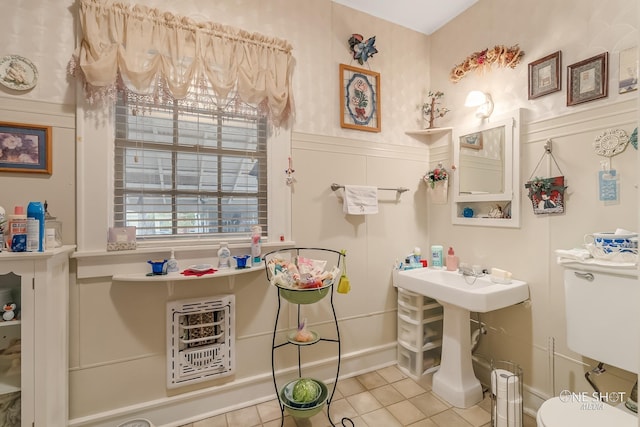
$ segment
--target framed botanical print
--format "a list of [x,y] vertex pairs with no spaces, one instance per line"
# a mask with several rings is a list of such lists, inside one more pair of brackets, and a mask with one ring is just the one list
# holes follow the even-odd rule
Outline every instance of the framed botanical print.
[[380,101],[380,74],[372,71],[343,64],[340,64],[340,98],[341,106],[340,110],[341,118],[341,127],[373,132],[380,132],[381,128]]
[[567,93],[567,106],[575,105],[581,103],[603,98],[608,96],[608,52],[606,52],[568,66],[568,74],[567,78],[568,82]]

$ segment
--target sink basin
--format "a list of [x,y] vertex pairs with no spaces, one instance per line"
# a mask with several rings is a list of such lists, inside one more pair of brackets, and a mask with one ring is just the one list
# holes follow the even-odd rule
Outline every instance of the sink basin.
[[483,397],[481,384],[475,376],[472,364],[470,336],[470,311],[485,312],[499,309],[525,301],[529,298],[528,284],[514,279],[508,284],[493,283],[488,276],[476,277],[464,276],[457,272],[427,268],[401,271],[394,271],[394,284],[398,287],[437,300],[443,307],[443,326],[441,362],[438,371],[433,374],[432,391],[453,406],[460,408],[468,408],[480,402]]
[[512,280],[510,284],[493,283],[487,275],[480,277],[464,276],[458,272],[426,268],[398,271],[395,280],[396,286],[435,299],[441,303],[448,303],[471,311],[484,313],[490,311],[507,307],[522,302],[529,298],[529,292],[527,282]]

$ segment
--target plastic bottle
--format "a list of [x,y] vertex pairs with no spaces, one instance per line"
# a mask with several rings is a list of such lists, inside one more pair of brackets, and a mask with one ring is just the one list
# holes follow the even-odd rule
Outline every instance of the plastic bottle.
[[227,242],[221,242],[220,247],[217,253],[218,257],[218,269],[225,269],[230,268],[230,262],[231,254]]
[[37,252],[44,252],[45,226],[45,220],[44,207],[41,202],[29,202],[27,209],[27,218],[33,218],[38,221],[38,231],[37,235],[38,243],[38,247]]
[[8,224],[5,228],[5,232],[7,235],[7,247],[11,247],[12,237],[17,234],[27,234],[27,216],[25,212],[23,206],[14,206],[14,213],[7,216]]
[[453,247],[449,247],[448,254],[446,258],[446,269],[449,271],[455,271],[458,269],[459,257],[455,255]]
[[442,268],[443,266],[443,247],[440,245],[435,245],[431,246],[431,267],[434,268]]
[[420,247],[415,247],[413,251],[413,262],[418,265],[420,265],[421,257],[421,251]]
[[167,262],[167,273],[175,272],[179,272],[179,267],[176,259],[175,258],[174,249],[172,249],[171,252],[170,258]]
[[261,236],[262,230],[261,226],[256,225],[251,228],[252,235],[251,236],[251,257],[252,265],[258,265],[261,261]]

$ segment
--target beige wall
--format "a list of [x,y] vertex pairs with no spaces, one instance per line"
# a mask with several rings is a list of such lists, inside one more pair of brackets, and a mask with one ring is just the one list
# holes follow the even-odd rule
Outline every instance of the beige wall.
[[[582,373],[581,357],[565,349],[560,269],[554,264],[553,248],[578,246],[585,232],[637,226],[636,167],[635,152],[630,148],[613,160],[622,177],[620,205],[603,207],[596,199],[595,182],[599,159],[590,149],[595,134],[610,126],[633,130],[636,94],[619,97],[613,86],[608,99],[566,108],[563,92],[528,102],[526,63],[561,48],[564,66],[606,50],[611,53],[611,76],[617,75],[616,53],[638,41],[637,1],[619,0],[602,4],[594,0],[515,2],[504,0],[483,0],[430,38],[324,0],[223,1],[215,2],[148,0],[138,2],[201,20],[210,20],[287,39],[293,44],[296,63],[293,83],[296,109],[292,145],[296,182],[292,190],[292,237],[298,244],[347,249],[352,293],[335,297],[343,335],[343,374],[351,374],[393,361],[395,336],[395,295],[390,286],[391,264],[418,244],[425,253],[432,242],[455,246],[461,260],[509,269],[531,284],[532,307],[519,306],[484,317],[491,330],[479,349],[484,355],[515,360],[524,366],[527,386],[541,397],[552,394],[547,347],[549,337],[556,338],[556,393]],[[109,275],[119,268],[112,261],[105,272],[79,279],[70,290],[70,413],[74,425],[112,425],[132,414],[152,415],[161,424],[194,418],[272,395],[269,350],[276,298],[260,272],[238,277],[232,289],[226,279],[214,279],[188,288],[111,282]],[[415,108],[429,89],[445,91],[445,105],[453,110],[439,126],[468,126],[474,118],[461,104],[472,87],[491,91],[496,102],[496,114],[516,108],[524,108],[521,179],[527,179],[541,154],[546,137],[554,138],[554,153],[570,185],[567,214],[549,218],[533,216],[524,196],[520,230],[503,230],[450,225],[449,205],[427,207],[424,186],[419,182],[429,160],[430,137],[411,138],[404,131],[420,128],[421,120]],[[45,179],[2,175],[4,207],[28,198],[48,198],[65,224],[65,243],[73,243],[90,230],[75,231],[75,163],[73,129],[74,84],[64,74],[76,37],[73,0],[46,3],[30,0],[2,5],[4,14],[13,18],[0,31],[2,45],[32,60],[40,70],[39,86],[26,94],[0,89],[7,120],[57,122],[34,115],[34,102],[53,117],[62,109],[64,118],[54,142],[54,175]],[[231,292],[236,294],[238,309],[238,374],[230,380],[168,392],[165,386],[165,303],[169,300]],[[378,54],[370,60],[371,69],[381,73],[382,133],[370,133],[339,128],[338,64],[351,62],[346,40],[354,32],[377,37]],[[515,70],[494,70],[484,75],[470,75],[454,86],[447,79],[450,68],[474,51],[497,44],[520,43],[527,56]],[[380,214],[364,218],[344,218],[338,195],[329,189],[330,183],[409,187],[410,191],[397,199],[393,193],[381,195]],[[329,349],[314,355],[314,373],[330,378]],[[630,374],[618,371],[612,386],[629,388]],[[310,308],[315,319],[325,318],[326,307]],[[446,137],[434,137],[436,147],[446,146]],[[142,263],[147,255],[141,255],[133,260]],[[437,152],[446,158],[448,149]]]
[[[619,96],[617,88],[619,51],[638,44],[638,3],[632,0],[620,0],[604,4],[597,1],[558,2],[547,0],[532,2],[500,0],[482,0],[431,37],[431,71],[433,88],[445,92],[447,105],[454,107],[444,124],[455,126],[479,123],[470,110],[462,106],[466,93],[475,89],[491,92],[495,105],[495,115],[517,108],[523,108],[521,128],[521,227],[513,230],[450,225],[449,206],[433,206],[429,212],[430,242],[454,246],[462,262],[507,269],[530,284],[531,306],[518,306],[482,316],[490,327],[477,352],[490,358],[512,360],[522,365],[532,407],[548,396],[563,390],[592,391],[583,378],[584,372],[596,363],[570,351],[566,345],[562,269],[557,265],[553,250],[582,246],[584,234],[596,231],[611,231],[618,227],[636,229],[638,221],[637,172],[637,151],[630,146],[611,161],[620,176],[620,204],[606,205],[598,200],[597,177],[602,157],[596,155],[592,147],[595,137],[608,128],[620,128],[630,134],[637,125],[637,92]],[[544,151],[544,144],[549,137],[553,142],[553,153],[567,181],[566,211],[563,215],[535,216],[523,185],[531,176]],[[566,106],[566,66],[606,51],[609,52],[609,96],[605,99],[570,107]],[[510,46],[518,43],[525,52],[524,60],[514,69],[495,68],[482,74],[471,72],[455,85],[447,79],[451,68],[474,52],[499,44]],[[562,51],[562,91],[532,100],[527,99],[528,63],[558,50]],[[630,391],[635,375],[613,368],[597,379],[609,391]],[[560,174],[548,157],[536,174],[549,176]]]

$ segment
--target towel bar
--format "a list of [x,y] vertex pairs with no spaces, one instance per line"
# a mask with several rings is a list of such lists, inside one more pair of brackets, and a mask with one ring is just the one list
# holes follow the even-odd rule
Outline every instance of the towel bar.
[[[410,190],[407,188],[402,187],[392,188],[387,188],[379,187],[376,189],[381,190],[388,190],[395,191],[398,193],[403,193]],[[344,189],[344,185],[341,185],[334,183],[331,186],[332,191],[336,191],[341,188]]]

